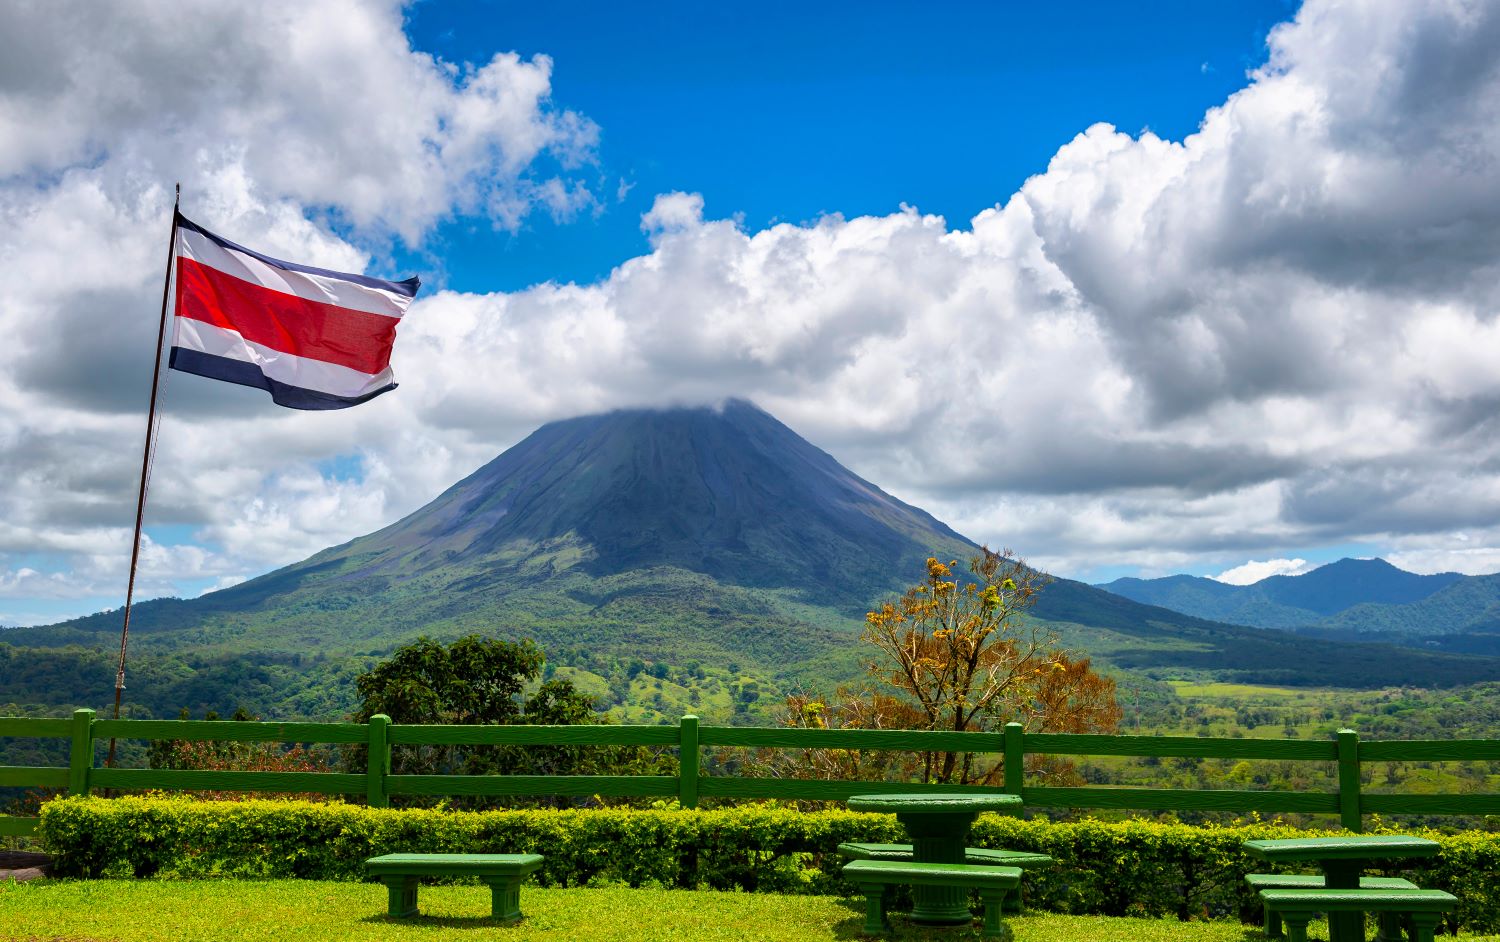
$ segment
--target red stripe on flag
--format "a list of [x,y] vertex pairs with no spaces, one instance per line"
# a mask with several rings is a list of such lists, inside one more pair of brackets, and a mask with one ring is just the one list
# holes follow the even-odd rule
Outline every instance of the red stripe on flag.
[[399,319],[344,308],[283,293],[226,274],[192,259],[178,258],[176,315],[238,332],[243,338],[284,353],[340,365],[369,375],[387,368]]

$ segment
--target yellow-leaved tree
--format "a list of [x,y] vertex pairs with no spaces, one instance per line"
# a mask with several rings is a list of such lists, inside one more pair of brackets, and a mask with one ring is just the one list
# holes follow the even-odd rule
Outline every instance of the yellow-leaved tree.
[[[872,728],[947,731],[996,731],[1014,720],[1033,732],[1111,732],[1121,718],[1113,681],[1093,671],[1090,660],[1061,650],[1054,637],[1024,616],[1049,578],[1027,566],[1009,550],[997,554],[986,547],[968,563],[968,577],[954,576],[954,564],[928,558],[926,580],[868,614],[863,639],[880,653],[868,670],[882,685],[859,690],[841,688],[833,699],[801,694],[787,699],[787,724],[812,728]],[[945,751],[918,753],[860,750],[809,750],[791,765],[775,769],[779,774],[828,779],[877,779],[966,784],[998,784],[1004,769],[994,754]],[[1032,769],[1055,778],[1067,777],[1069,766],[1032,762]]]

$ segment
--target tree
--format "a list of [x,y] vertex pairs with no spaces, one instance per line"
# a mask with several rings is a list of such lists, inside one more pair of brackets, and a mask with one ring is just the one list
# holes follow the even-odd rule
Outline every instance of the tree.
[[[832,705],[817,697],[795,697],[788,700],[787,723],[795,726],[963,731],[996,730],[1015,720],[1033,731],[1062,732],[1113,731],[1122,715],[1114,696],[1114,682],[1094,672],[1088,659],[1072,657],[1024,616],[1047,580],[1008,550],[998,554],[986,548],[969,562],[969,579],[954,578],[953,566],[929,557],[925,581],[907,590],[900,598],[868,613],[863,639],[881,654],[869,664],[869,673],[883,683],[883,689],[840,690]],[[982,754],[947,752],[922,753],[905,763],[842,750],[820,750],[805,757],[808,772],[818,777],[864,777],[873,772],[885,777],[944,783],[992,784],[1003,774],[999,762]]]
[[[554,678],[537,684],[545,664],[545,655],[530,641],[512,642],[470,634],[446,646],[424,636],[398,649],[385,661],[355,679],[361,703],[352,720],[365,723],[375,714],[385,714],[398,724],[489,725],[574,725],[609,722],[591,697],[576,689],[570,680]],[[671,774],[671,760],[642,747],[402,745],[392,748],[392,774],[537,775],[636,774]],[[349,751],[348,765],[362,770],[365,760],[361,746]],[[479,799],[464,799],[459,802],[470,806],[489,803]]]
[[361,703],[352,719],[361,723],[382,712],[397,723],[416,723],[461,725],[513,723],[524,714],[520,696],[526,685],[537,677],[546,658],[530,640],[514,643],[471,634],[446,646],[425,636],[395,650],[388,659],[355,679]]

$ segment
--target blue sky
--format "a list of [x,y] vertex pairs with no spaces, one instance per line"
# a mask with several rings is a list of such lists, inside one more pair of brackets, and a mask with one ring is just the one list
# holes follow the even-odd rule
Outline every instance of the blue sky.
[[[1265,62],[1267,31],[1296,10],[1287,0],[1237,0],[1225,3],[1166,0],[1144,6],[1094,1],[1072,3],[959,3],[934,6],[905,3],[541,4],[506,2],[424,2],[408,10],[406,28],[414,47],[453,62],[485,62],[498,48],[553,57],[553,98],[589,116],[603,128],[598,167],[609,206],[561,224],[536,216],[520,232],[496,232],[479,219],[443,226],[428,247],[433,257],[402,260],[430,272],[427,280],[465,291],[517,290],[544,280],[590,282],[648,248],[638,223],[658,192],[700,192],[713,215],[738,216],[751,229],[838,213],[847,217],[894,212],[903,202],[961,225],[1044,169],[1059,146],[1097,121],[1179,140],[1195,130],[1207,110],[1247,84],[1247,73]],[[622,182],[630,188],[621,202],[608,190]]]
[[18,9],[0,39],[0,259],[9,288],[0,327],[0,624],[38,623],[121,604],[172,181],[182,181],[187,216],[261,252],[335,269],[424,278],[392,359],[401,389],[347,413],[311,415],[272,408],[261,393],[177,373],[168,377],[138,597],[192,595],[285,565],[398,520],[545,422],[617,408],[753,400],[856,472],[981,542],[1011,547],[1050,572],[1096,582],[1127,575],[1288,573],[1345,556],[1382,556],[1411,571],[1500,571],[1500,64],[1500,5],[1467,0],[966,4],[541,4],[372,0],[199,5],[186,17],[176,0],[61,1]]

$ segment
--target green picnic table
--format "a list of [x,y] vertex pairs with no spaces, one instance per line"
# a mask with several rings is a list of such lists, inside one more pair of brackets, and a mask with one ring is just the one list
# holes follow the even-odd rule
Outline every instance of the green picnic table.
[[[1018,795],[986,794],[897,793],[852,796],[846,800],[849,809],[863,812],[894,813],[913,841],[912,859],[917,863],[964,864],[968,832],[980,812],[993,811],[1019,812],[1022,801]],[[968,924],[972,919],[968,905],[968,890],[962,887],[914,885],[912,921],[921,925],[948,926]]]
[[[1374,861],[1432,857],[1440,851],[1440,845],[1431,840],[1403,835],[1350,835],[1337,837],[1318,837],[1244,841],[1243,848],[1253,857],[1275,863],[1315,863],[1323,872],[1327,891],[1359,890],[1362,871]],[[1364,912],[1328,912],[1330,942],[1364,942]]]

